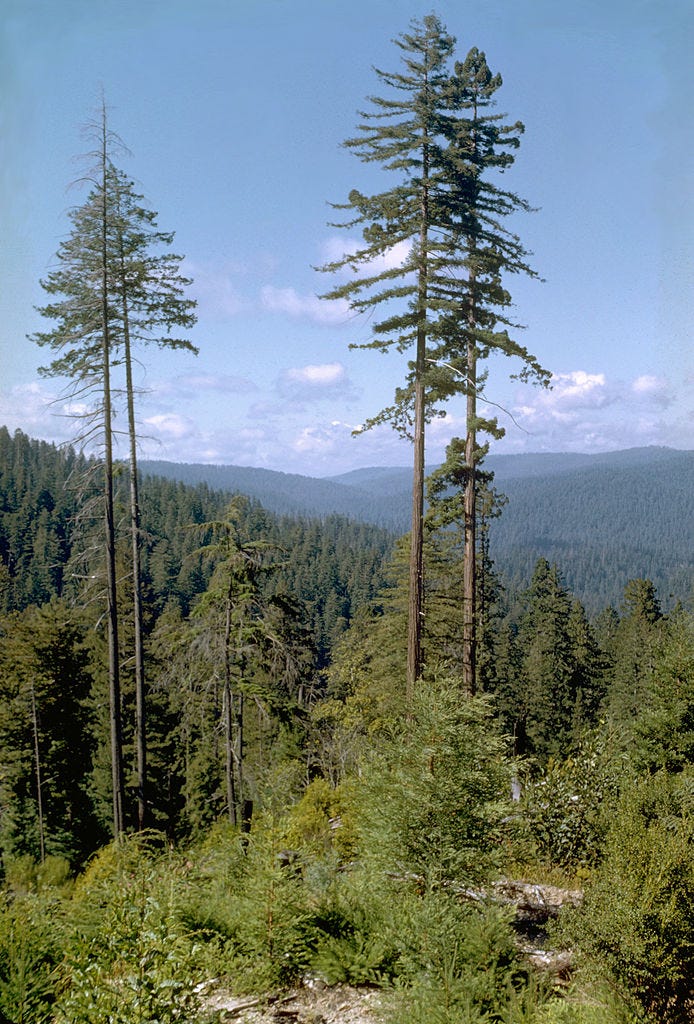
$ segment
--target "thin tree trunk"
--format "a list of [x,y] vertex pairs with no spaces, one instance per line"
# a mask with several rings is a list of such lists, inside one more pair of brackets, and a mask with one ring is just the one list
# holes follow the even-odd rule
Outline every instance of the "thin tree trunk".
[[414,416],[414,450],[411,539],[409,567],[407,665],[406,686],[406,696],[408,707],[412,704],[416,687],[422,673],[423,593],[423,525],[424,503],[425,439],[425,398],[424,377],[426,365],[426,330],[428,274],[428,254],[427,249],[429,217],[428,185],[429,165],[428,141],[425,133],[422,151],[422,191],[420,217],[420,264],[418,274],[418,317],[415,370]]
[[[470,695],[474,695],[476,688],[476,650],[477,646],[476,627],[477,614],[476,603],[476,502],[477,492],[476,468],[477,384],[477,351],[475,335],[476,321],[475,268],[471,258],[468,280],[469,296],[467,315],[467,329],[466,359],[467,367],[466,433],[465,457],[466,467],[466,483],[464,495],[463,611],[463,683],[465,691]],[[468,249],[470,258],[474,255],[476,248],[476,236],[472,233],[468,238]],[[473,132],[474,162],[477,166],[478,146],[477,134]],[[474,125],[478,122],[478,107],[475,99],[474,108]]]
[[224,642],[224,664],[225,674],[224,681],[223,704],[225,750],[225,778],[229,821],[233,825],[237,825],[237,795],[235,783],[233,739],[233,696],[231,684],[231,658],[230,653],[231,631],[232,585],[230,581],[226,607],[225,633]]
[[33,681],[31,682],[31,690],[32,721],[34,745],[36,779],[37,783],[37,805],[39,825],[40,857],[41,864],[45,863],[45,841],[43,807],[43,801],[42,780],[40,756],[39,742],[38,719],[35,698],[35,691]]
[[[473,695],[476,689],[476,426],[477,407],[476,347],[473,338],[470,334],[467,344],[467,389],[466,412],[467,426],[465,450],[466,476],[464,498],[463,602],[463,683],[466,693]],[[471,303],[469,318],[469,328],[474,327],[474,311]],[[474,277],[471,282],[471,289],[474,283]]]
[[243,748],[244,740],[244,695],[240,691],[236,696],[234,757],[236,766],[237,793],[236,822],[243,827],[244,819],[244,801],[243,797],[244,779],[243,762],[244,752]]
[[419,367],[424,365],[424,356],[419,353],[424,351],[424,328],[418,332],[417,375],[415,386],[415,418],[411,537],[409,571],[407,674],[407,704],[411,705],[417,684],[422,674],[423,578],[423,505],[424,483],[424,387]]
[[122,765],[122,738],[118,635],[117,588],[115,544],[115,528],[113,478],[112,413],[110,374],[110,341],[108,295],[108,228],[107,205],[107,139],[105,106],[102,113],[101,159],[102,183],[102,237],[101,241],[102,277],[102,343],[103,389],[104,463],[104,487],[105,509],[104,520],[107,574],[107,615],[111,746],[114,838],[119,838],[124,831],[124,791]]
[[[133,593],[134,650],[135,664],[137,785],[138,803],[138,828],[141,832],[146,827],[147,811],[147,782],[146,705],[143,630],[141,564],[141,541],[139,491],[137,472],[137,440],[134,403],[134,394],[128,302],[125,280],[121,280],[124,353],[129,435],[130,514]],[[121,271],[124,262],[121,237]]]

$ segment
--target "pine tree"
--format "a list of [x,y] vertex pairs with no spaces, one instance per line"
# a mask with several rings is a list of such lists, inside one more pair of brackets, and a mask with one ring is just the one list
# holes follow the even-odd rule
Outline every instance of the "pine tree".
[[595,711],[595,680],[599,673],[597,654],[583,611],[578,602],[572,601],[556,566],[539,559],[530,586],[524,596],[526,609],[518,627],[519,675],[515,714],[519,728],[513,731],[526,736],[530,750],[541,758],[566,752],[576,737],[576,733]]
[[58,250],[59,267],[40,282],[49,295],[62,297],[38,310],[44,317],[58,322],[53,329],[32,335],[35,342],[60,353],[42,372],[46,376],[66,377],[70,380],[69,393],[72,398],[94,403],[92,410],[86,414],[80,440],[86,443],[99,437],[103,460],[103,492],[109,675],[114,836],[119,836],[125,828],[121,708],[121,686],[118,644],[118,628],[115,519],[114,508],[113,390],[111,380],[116,315],[110,281],[111,249],[108,241],[116,201],[109,186],[110,152],[115,140],[107,128],[105,107],[95,131],[97,142],[96,161],[90,193],[83,205],[70,211],[72,232]]
[[630,725],[648,701],[651,691],[655,669],[657,647],[663,621],[660,605],[654,585],[650,579],[632,579],[626,584],[621,616],[608,649],[611,665],[607,703],[609,716],[614,724],[622,728]]
[[78,865],[104,840],[97,825],[88,792],[93,749],[90,697],[92,678],[86,626],[65,603],[55,600],[40,609],[30,608],[0,622],[0,745],[3,767],[0,783],[0,848],[5,860],[25,853],[42,862],[48,854],[61,856]]
[[[347,298],[357,313],[385,305],[386,317],[373,325],[374,339],[358,347],[415,351],[405,386],[396,389],[394,404],[367,421],[366,427],[388,422],[414,442],[414,455],[407,682],[409,695],[422,672],[424,435],[426,423],[452,394],[467,394],[466,483],[466,551],[464,573],[464,680],[468,691],[474,691],[475,623],[475,466],[483,454],[475,438],[479,428],[500,437],[497,422],[478,418],[476,404],[484,379],[477,363],[496,350],[522,359],[520,376],[546,383],[549,375],[529,352],[508,336],[510,296],[502,282],[502,274],[532,273],[519,238],[502,226],[503,217],[528,208],[527,203],[496,185],[493,175],[511,165],[523,125],[500,125],[500,115],[488,113],[502,79],[490,73],[484,55],[474,48],[451,75],[448,64],[456,42],[432,14],[395,41],[403,53],[404,73],[377,72],[382,83],[397,92],[395,99],[370,97],[375,109],[364,113],[359,136],[345,142],[361,159],[397,173],[400,181],[390,190],[368,197],[353,189],[344,208],[354,215],[344,227],[361,226],[364,245],[323,269],[333,271],[348,268],[356,274],[328,294],[327,298]],[[402,264],[377,271],[373,263],[399,245],[409,247]]]
[[130,514],[135,657],[136,721],[136,745],[138,788],[138,827],[144,829],[147,807],[145,682],[142,593],[140,506],[137,464],[137,429],[135,413],[135,390],[133,378],[133,345],[155,342],[161,348],[186,350],[198,354],[191,342],[171,335],[173,328],[189,329],[195,324],[194,300],[184,297],[184,288],[192,282],[180,274],[181,257],[174,254],[155,252],[155,248],[172,245],[174,234],[158,231],[155,214],[142,206],[142,196],[135,193],[133,183],[112,165],[109,169],[109,186],[113,194],[115,209],[112,232],[112,285],[119,301],[129,436]]
[[460,378],[466,398],[466,435],[463,443],[455,438],[447,452],[449,465],[454,458],[462,469],[465,541],[463,569],[463,680],[466,691],[472,694],[476,686],[477,610],[477,511],[479,486],[489,482],[479,476],[478,466],[490,446],[477,442],[480,431],[498,439],[505,433],[496,420],[478,416],[478,399],[485,397],[482,390],[488,374],[479,367],[494,352],[521,360],[520,378],[548,384],[549,374],[529,351],[509,336],[509,329],[520,327],[510,317],[511,296],[504,284],[504,277],[515,274],[537,277],[528,263],[528,254],[518,237],[503,224],[506,217],[530,209],[527,202],[499,185],[498,174],[511,166],[524,129],[522,123],[503,124],[504,115],[493,112],[502,77],[491,73],[484,53],[473,47],[463,62],[457,62],[449,84],[450,113],[444,127],[447,144],[443,153],[446,187],[443,197],[441,272],[432,275],[431,288],[444,311],[441,319],[439,348],[430,357]]
[[58,322],[52,330],[35,334],[34,341],[61,353],[43,372],[48,375],[70,378],[69,394],[96,403],[80,439],[87,442],[99,435],[103,456],[112,751],[115,835],[124,830],[121,703],[116,578],[116,540],[114,506],[114,419],[117,390],[113,376],[115,366],[124,365],[130,465],[130,509],[135,652],[136,738],[138,773],[138,827],[144,827],[146,806],[145,684],[142,615],[140,511],[137,471],[137,436],[133,371],[133,349],[136,344],[154,342],[161,347],[197,351],[189,341],[178,338],[171,331],[193,327],[195,302],[184,297],[184,289],[190,282],[180,274],[180,256],[154,251],[172,243],[172,234],[157,230],[156,215],[145,208],[131,181],[113,163],[112,154],[122,144],[108,129],[105,104],[93,130],[98,142],[97,159],[91,190],[84,204],[71,212],[73,232],[58,252],[59,267],[41,283],[49,294],[64,297],[39,310],[46,317]]
[[[344,227],[361,226],[364,242],[358,251],[322,268],[328,271],[363,268],[366,276],[355,276],[331,291],[326,298],[348,298],[354,311],[365,312],[385,304],[386,317],[373,325],[374,339],[360,346],[386,352],[391,346],[402,352],[415,348],[406,386],[395,391],[395,404],[368,421],[367,428],[388,421],[414,444],[414,456],[409,594],[407,687],[410,698],[422,671],[421,635],[423,612],[423,510],[426,419],[432,407],[426,393],[427,378],[435,371],[427,362],[427,346],[436,312],[430,294],[431,267],[438,244],[434,234],[436,195],[440,174],[441,121],[448,78],[447,64],[455,43],[436,16],[430,14],[395,41],[403,54],[404,72],[376,71],[381,83],[395,91],[395,98],[370,97],[374,110],[361,113],[360,134],[344,143],[365,162],[379,162],[385,170],[397,173],[399,182],[387,191],[369,197],[354,189],[342,209],[349,210],[354,216]],[[409,251],[401,265],[374,271],[374,262],[400,245]],[[405,308],[394,312],[391,303],[405,302]]]

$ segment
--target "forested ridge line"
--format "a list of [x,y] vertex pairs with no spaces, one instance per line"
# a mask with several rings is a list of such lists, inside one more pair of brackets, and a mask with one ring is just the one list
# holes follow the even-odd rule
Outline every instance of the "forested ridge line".
[[[483,465],[494,473],[495,487],[509,498],[502,515],[490,525],[490,553],[508,588],[514,590],[528,586],[537,558],[559,563],[570,587],[592,616],[608,605],[618,606],[628,579],[646,577],[654,581],[665,607],[691,600],[694,569],[694,521],[690,513],[694,486],[694,452],[652,447],[591,455],[562,454],[490,455]],[[323,479],[234,466],[145,462],[148,471],[193,484],[205,483],[230,492],[241,491],[257,499],[270,511],[321,515],[336,511],[360,521],[381,525],[400,535],[408,529],[411,471],[395,467],[373,467]]]
[[[694,524],[690,513],[694,482],[694,454],[670,449],[640,449],[592,457],[562,456],[489,457],[490,468],[498,467],[494,484],[509,498],[501,516],[490,524],[490,553],[507,588],[513,593],[527,586],[540,556],[560,566],[569,587],[592,617],[609,605],[618,606],[628,579],[646,577],[654,582],[665,608],[691,601],[694,572]],[[188,518],[192,524],[218,515],[232,493],[243,493],[263,506],[266,523],[285,535],[284,543],[295,551],[286,568],[295,585],[299,579],[299,547],[305,557],[308,545],[295,532],[308,531],[314,539],[330,534],[354,551],[365,545],[358,587],[364,593],[365,562],[374,561],[371,546],[383,555],[391,549],[397,525],[407,527],[407,470],[377,467],[346,474],[347,483],[241,467],[142,462],[150,541],[147,558],[161,590],[164,579],[185,606],[200,583],[190,565],[180,568],[189,535],[176,528]],[[88,479],[89,462],[74,452],[0,428],[0,549],[3,607],[7,609],[43,599],[72,585],[67,569],[76,514],[97,492]],[[328,609],[328,635],[344,611],[344,586],[338,598],[342,611]],[[318,576],[307,571],[304,578],[312,601],[317,602]]]
[[[7,612],[45,603],[53,597],[78,598],[88,569],[84,555],[93,545],[100,520],[98,463],[66,448],[31,439],[18,430],[12,437],[4,426],[0,430],[0,611]],[[329,514],[319,517],[274,514],[251,500],[244,516],[249,537],[261,537],[277,546],[281,582],[294,596],[305,602],[322,656],[326,658],[329,648],[359,606],[373,598],[382,583],[382,562],[392,547],[394,537],[384,529]],[[142,480],[143,531],[147,540],[143,547],[143,569],[151,614],[158,615],[166,604],[175,604],[184,615],[208,585],[214,567],[200,553],[208,536],[202,525],[222,518],[232,495],[204,484],[188,485],[147,475]],[[118,474],[116,486],[120,487],[119,516],[124,521],[126,474]]]

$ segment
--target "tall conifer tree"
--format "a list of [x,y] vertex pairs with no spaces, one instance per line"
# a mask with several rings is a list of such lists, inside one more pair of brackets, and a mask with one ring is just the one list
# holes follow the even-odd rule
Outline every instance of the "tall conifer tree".
[[159,247],[172,245],[173,233],[159,231],[155,213],[145,208],[131,181],[113,165],[109,169],[109,183],[113,194],[114,212],[112,227],[112,282],[118,314],[124,367],[129,440],[130,516],[135,657],[136,721],[136,750],[138,785],[138,828],[145,828],[147,801],[145,682],[141,569],[140,506],[137,467],[137,433],[133,371],[133,345],[153,342],[169,349],[185,349],[197,354],[197,350],[190,341],[171,336],[174,329],[190,329],[196,321],[194,313],[195,301],[185,297],[184,288],[192,282],[180,274],[181,256],[156,251]]
[[[467,432],[464,452],[466,471],[466,541],[464,592],[465,686],[472,693],[475,687],[475,466],[483,453],[477,446],[477,431],[482,427],[496,437],[501,433],[495,420],[480,421],[476,405],[484,378],[477,364],[495,350],[522,359],[521,375],[546,383],[549,375],[529,352],[508,336],[510,296],[501,281],[504,273],[531,273],[520,239],[502,226],[504,216],[529,207],[525,201],[498,186],[494,175],[511,165],[522,124],[502,125],[502,116],[488,112],[502,79],[490,73],[484,54],[473,48],[451,74],[449,63],[456,42],[432,14],[395,41],[403,53],[403,73],[376,72],[383,84],[396,91],[396,98],[370,97],[375,109],[363,113],[358,136],[345,142],[363,161],[376,162],[398,175],[398,183],[387,191],[368,197],[353,189],[344,208],[354,215],[343,227],[361,227],[364,245],[323,269],[334,271],[349,268],[355,274],[328,294],[327,298],[347,298],[357,313],[385,306],[385,317],[373,325],[374,338],[359,348],[414,350],[405,387],[396,388],[394,403],[367,422],[366,427],[388,422],[414,442],[414,455],[407,682],[410,695],[422,671],[422,539],[425,424],[449,396],[461,392],[467,395]],[[403,263],[377,271],[375,261],[404,242],[409,248]]]
[[138,770],[138,825],[144,827],[146,772],[144,671],[140,567],[140,534],[133,374],[133,345],[154,340],[159,346],[197,351],[190,342],[172,336],[171,331],[194,325],[194,302],[183,295],[189,281],[180,274],[181,256],[157,253],[154,247],[171,245],[173,235],[157,230],[155,214],[145,209],[130,180],[113,164],[112,153],[123,144],[108,130],[106,108],[103,103],[98,123],[92,128],[98,142],[95,168],[89,179],[92,187],[83,205],[69,212],[74,230],[58,251],[59,266],[40,283],[49,295],[62,297],[38,310],[57,324],[50,330],[34,334],[33,341],[60,353],[43,371],[45,375],[69,378],[68,394],[92,403],[80,440],[87,444],[98,437],[103,458],[111,731],[111,749],[115,836],[125,829],[117,594],[116,589],[116,535],[114,513],[114,413],[118,390],[113,382],[113,367],[124,363],[129,442],[132,569],[135,630],[136,741]]
[[[520,327],[508,315],[512,300],[504,279],[513,273],[536,277],[528,262],[528,254],[517,235],[504,226],[504,218],[517,212],[531,210],[527,202],[500,185],[499,175],[512,165],[524,128],[520,122],[504,123],[505,115],[494,112],[496,93],[503,83],[500,75],[491,73],[484,53],[473,47],[463,62],[456,62],[449,84],[450,113],[443,124],[447,142],[443,154],[446,188],[441,200],[443,246],[440,271],[432,279],[431,288],[446,311],[442,315],[440,352],[432,354],[460,379],[466,399],[466,436],[462,443],[455,438],[447,454],[463,467],[463,491],[465,540],[463,562],[463,678],[465,689],[472,694],[476,687],[477,506],[479,485],[487,482],[486,474],[481,479],[477,468],[488,449],[488,443],[480,445],[478,435],[483,432],[498,440],[505,433],[496,420],[479,417],[478,404],[487,375],[482,363],[494,352],[517,358],[522,363],[518,377],[548,385],[550,375],[530,352],[509,336],[509,330]],[[450,472],[461,475],[453,464]]]
[[111,740],[114,836],[120,836],[125,828],[121,708],[121,686],[119,657],[113,471],[113,399],[111,379],[115,316],[109,278],[111,253],[109,235],[114,209],[113,196],[109,188],[110,152],[115,140],[108,129],[105,109],[102,105],[101,119],[94,129],[97,143],[96,164],[91,177],[91,190],[84,204],[70,211],[72,232],[57,251],[58,265],[40,284],[49,295],[62,297],[38,310],[43,316],[57,322],[53,329],[33,335],[35,343],[61,353],[41,372],[47,376],[67,377],[70,381],[69,395],[92,404],[80,440],[86,443],[98,437],[103,460],[104,483],[103,490]]
[[[436,195],[440,174],[441,121],[448,79],[448,61],[455,43],[436,16],[430,14],[395,41],[403,54],[404,72],[392,73],[376,70],[382,84],[394,91],[394,98],[370,97],[374,109],[363,112],[358,136],[345,142],[364,162],[377,162],[398,176],[398,181],[391,189],[368,197],[353,189],[345,206],[354,216],[344,227],[361,227],[364,243],[358,250],[323,268],[329,272],[345,268],[366,271],[331,290],[327,298],[348,298],[354,310],[364,312],[385,305],[385,318],[373,324],[374,338],[360,347],[384,351],[394,346],[400,353],[414,349],[406,386],[395,391],[395,404],[368,421],[367,427],[390,421],[400,433],[411,438],[414,446],[408,628],[407,686],[410,698],[422,670],[423,562],[423,516],[425,425],[428,413],[426,379],[433,372],[427,361],[427,346],[436,318],[430,291],[431,266],[438,243],[434,234]],[[374,271],[374,262],[403,243],[409,251],[401,265]],[[404,301],[405,309],[396,308]]]

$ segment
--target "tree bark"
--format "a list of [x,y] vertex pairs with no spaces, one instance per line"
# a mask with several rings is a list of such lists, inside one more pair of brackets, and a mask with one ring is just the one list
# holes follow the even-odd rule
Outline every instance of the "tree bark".
[[147,803],[146,705],[143,632],[141,561],[141,539],[139,489],[137,470],[137,437],[134,402],[134,393],[128,295],[125,277],[125,264],[122,235],[119,231],[121,282],[121,299],[129,440],[131,563],[132,579],[136,710],[137,805],[138,830],[142,831],[146,827]]
[[425,439],[425,396],[424,377],[426,365],[426,333],[427,319],[429,203],[428,188],[429,162],[428,137],[425,129],[422,150],[422,186],[419,241],[420,245],[420,261],[418,273],[418,320],[415,365],[413,485],[412,494],[412,516],[409,573],[407,666],[406,685],[407,705],[411,706],[417,684],[422,674],[422,638],[424,614],[423,605],[424,588],[423,581],[423,525],[424,503]]
[[102,206],[101,215],[101,263],[103,406],[104,447],[104,520],[107,578],[107,612],[110,718],[113,802],[113,822],[114,838],[118,839],[124,831],[124,790],[122,764],[122,736],[118,630],[116,554],[115,549],[115,519],[114,512],[112,414],[110,372],[110,324],[108,294],[108,249],[107,168],[108,164],[106,116],[104,107],[102,114],[101,137]]
[[[476,350],[474,339],[470,336],[467,343],[467,383],[466,416],[467,425],[465,451],[466,475],[464,497],[463,604],[463,683],[465,691],[472,696],[476,689],[476,489],[476,424],[477,406]],[[474,324],[474,312],[471,305],[469,320],[470,329]]]
[[45,836],[43,810],[43,792],[39,740],[38,716],[36,705],[34,684],[32,680],[31,688],[32,724],[33,732],[35,763],[35,770],[37,786],[37,805],[39,829],[40,855],[40,864],[45,863]]

